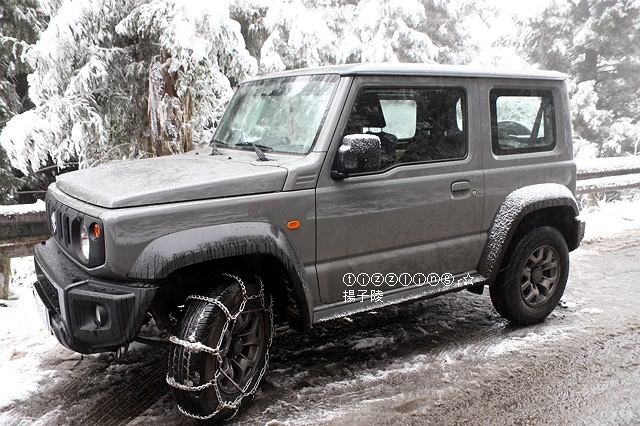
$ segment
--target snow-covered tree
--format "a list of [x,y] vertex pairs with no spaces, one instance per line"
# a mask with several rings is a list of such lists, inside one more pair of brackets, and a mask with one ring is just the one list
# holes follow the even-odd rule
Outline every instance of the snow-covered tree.
[[598,144],[602,154],[632,153],[637,137],[631,129],[637,129],[640,118],[640,100],[637,95],[640,85],[640,3],[634,0],[594,0],[562,1],[556,0],[539,16],[527,20],[520,29],[519,50],[530,61],[548,69],[553,69],[568,73],[572,77],[574,84],[572,107],[574,129],[577,135]]
[[[0,131],[11,117],[33,106],[28,96],[27,74],[30,70],[21,57],[26,47],[35,42],[44,26],[47,18],[36,0],[5,0],[0,5]],[[23,182],[14,175],[5,150],[0,147],[0,203],[4,204],[14,200],[17,189]]]
[[51,21],[38,42],[23,55],[34,71],[29,77],[29,93],[37,108],[14,117],[0,135],[0,141],[15,167],[31,172],[52,161],[59,165],[78,161],[82,167],[118,159],[183,152],[190,149],[193,142],[206,141],[226,104],[236,83],[256,73],[292,68],[350,62],[391,61],[465,63],[474,49],[465,21],[474,8],[472,0],[408,0],[401,2],[385,0],[249,0],[198,2],[175,0],[51,0],[48,4]]
[[27,64],[23,62],[21,56],[27,46],[36,42],[42,29],[46,23],[46,16],[41,9],[37,0],[5,0],[0,5],[0,127],[14,115],[23,111],[31,106],[27,94],[28,87],[26,77],[30,70]]
[[7,158],[5,150],[0,145],[0,205],[7,204],[14,202],[17,190],[22,183],[22,181],[15,176],[12,172],[10,163]]
[[238,23],[230,19],[228,5],[223,2],[183,2],[176,0],[137,1],[133,0],[63,0],[40,39],[24,56],[35,71],[29,76],[30,95],[37,108],[14,117],[0,135],[0,141],[16,167],[28,172],[35,170],[51,158],[60,166],[76,159],[84,167],[110,160],[180,152],[191,148],[193,128],[197,129],[197,138],[203,138],[200,130],[204,124],[211,126],[231,93],[230,77],[234,82],[255,72],[256,63],[246,51]]
[[51,159],[60,166],[77,159],[84,165],[108,156],[112,147],[109,143],[112,135],[118,134],[125,138],[120,143],[141,137],[141,126],[134,128],[129,124],[137,118],[139,122],[145,120],[136,107],[135,92],[143,82],[131,67],[132,59],[125,39],[115,33],[115,26],[134,6],[134,2],[123,0],[88,0],[74,1],[66,0],[61,3],[39,41],[23,55],[34,71],[29,77],[29,94],[36,107],[13,118],[0,135],[0,141],[12,160],[13,165],[26,172],[34,171]]
[[595,89],[595,80],[588,80],[579,83],[572,91],[570,102],[570,106],[572,114],[572,123],[577,136],[586,138],[591,141],[600,141],[597,145],[601,147],[609,135],[609,129],[613,120],[613,116],[611,112],[599,108],[599,96]]
[[265,73],[279,70],[333,64],[359,62],[392,62],[463,63],[468,61],[475,47],[464,22],[477,12],[472,2],[442,2],[435,0],[407,0],[400,2],[388,0],[361,0],[357,1],[331,0],[280,0],[269,2],[262,0],[241,0],[232,9],[232,16],[242,24],[242,31],[252,52],[260,58],[260,72]]
[[197,140],[204,140],[202,129],[214,125],[232,92],[232,85],[254,74],[257,68],[256,61],[245,48],[239,23],[229,18],[229,5],[222,1],[193,3],[164,0],[155,0],[137,7],[116,29],[121,34],[138,38],[140,45],[159,45],[159,50],[151,52],[150,64],[148,68],[149,82],[148,110],[150,121],[152,152],[157,155],[182,152],[190,150],[195,130]]

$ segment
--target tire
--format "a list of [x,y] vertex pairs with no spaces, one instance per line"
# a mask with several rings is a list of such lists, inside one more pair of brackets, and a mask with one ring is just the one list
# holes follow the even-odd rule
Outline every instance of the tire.
[[514,249],[509,252],[504,260],[496,281],[490,288],[490,294],[493,305],[499,314],[517,325],[528,325],[541,322],[553,311],[563,294],[567,282],[569,267],[569,251],[565,240],[557,229],[545,226],[533,229],[518,241]]
[[223,274],[215,278],[215,288],[198,295],[192,295],[187,298],[185,313],[175,336],[171,337],[167,383],[174,388],[174,394],[181,412],[189,416],[201,420],[221,421],[231,419],[243,404],[253,396],[266,369],[273,333],[273,322],[271,301],[258,277]]

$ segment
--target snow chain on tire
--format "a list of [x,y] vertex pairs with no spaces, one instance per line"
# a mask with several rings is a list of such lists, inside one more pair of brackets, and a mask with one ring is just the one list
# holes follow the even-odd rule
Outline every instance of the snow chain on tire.
[[[214,388],[218,404],[217,409],[209,415],[203,416],[189,412],[178,404],[178,409],[185,415],[198,420],[209,420],[225,409],[233,410],[233,414],[226,420],[229,420],[235,416],[243,398],[252,395],[256,390],[266,370],[269,358],[269,349],[271,345],[273,336],[273,317],[272,300],[266,308],[264,284],[258,276],[260,288],[259,294],[249,297],[243,281],[236,275],[226,273],[222,274],[235,280],[241,286],[243,299],[236,313],[231,313],[223,303],[215,299],[200,295],[191,295],[187,297],[187,301],[192,300],[200,301],[215,305],[225,314],[226,320],[215,349],[200,342],[194,341],[187,341],[180,339],[174,335],[169,339],[172,344],[183,347],[189,353],[189,357],[194,353],[204,352],[218,359],[218,368],[212,379],[203,385],[195,386],[191,384],[177,382],[173,376],[171,370],[167,373],[166,380],[167,384],[179,390],[191,392],[200,392],[210,387]],[[269,339],[263,365],[257,378],[250,389],[251,379],[242,389],[225,374],[222,370],[221,346],[226,332],[240,314],[244,313],[244,309],[248,300],[258,298],[261,302],[262,309],[268,312],[270,317],[270,326]],[[218,380],[222,374],[229,380],[242,392],[231,402],[224,401],[218,386]],[[186,377],[190,376],[188,369]]]

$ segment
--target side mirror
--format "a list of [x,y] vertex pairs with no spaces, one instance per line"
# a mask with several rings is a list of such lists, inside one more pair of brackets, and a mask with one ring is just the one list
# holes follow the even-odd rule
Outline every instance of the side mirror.
[[348,177],[350,174],[377,171],[380,169],[381,159],[381,143],[379,137],[375,135],[365,134],[358,134],[354,135],[348,135],[343,138],[341,146],[339,148],[332,167],[331,177],[335,180],[339,180]]

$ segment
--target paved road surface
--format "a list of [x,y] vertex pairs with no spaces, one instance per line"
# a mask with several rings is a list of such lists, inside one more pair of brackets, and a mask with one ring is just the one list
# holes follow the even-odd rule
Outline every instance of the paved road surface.
[[[493,311],[487,292],[481,296],[463,292],[339,320],[314,328],[308,335],[286,330],[275,338],[270,367],[252,404],[231,423],[236,425],[277,424],[303,425],[316,424],[339,425],[504,424],[640,424],[640,229],[586,243],[573,254],[568,287],[560,307],[542,324],[523,328],[512,327]],[[50,371],[49,378],[34,395],[9,407],[16,425],[34,422],[46,425],[89,424],[94,425],[191,424],[174,408],[171,392],[164,383],[166,350],[141,346],[135,347],[127,360],[115,361],[108,355],[83,357],[69,352],[42,355],[42,368]]]

